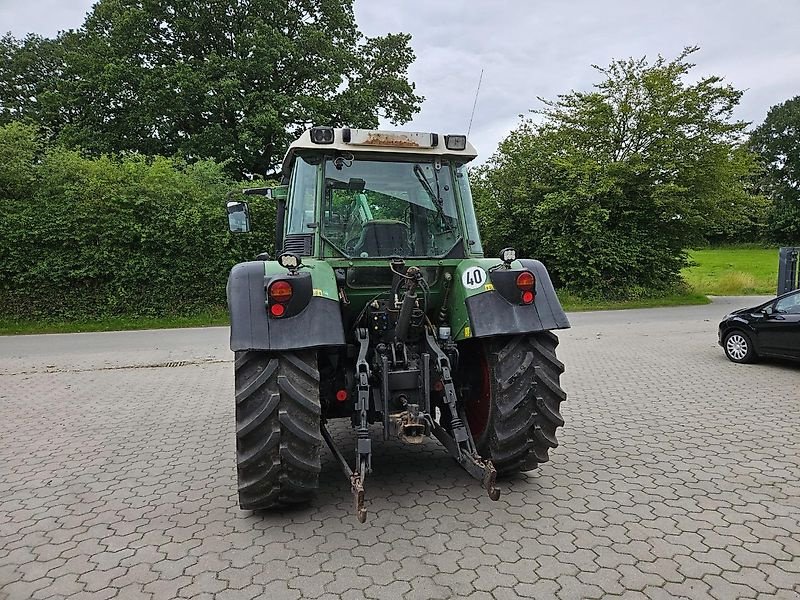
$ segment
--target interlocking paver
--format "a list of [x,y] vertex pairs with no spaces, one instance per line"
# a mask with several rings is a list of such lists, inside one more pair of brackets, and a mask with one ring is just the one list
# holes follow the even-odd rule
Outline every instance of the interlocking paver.
[[[715,324],[725,311],[754,302],[744,299],[710,306],[572,315],[574,329],[560,334],[568,402],[561,407],[567,423],[551,461],[534,473],[502,482],[503,496],[493,504],[434,442],[410,449],[394,442],[376,444],[375,471],[367,481],[369,521],[361,526],[352,515],[349,490],[332,458],[325,453],[320,498],[306,510],[250,514],[236,507],[231,363],[224,329],[0,338],[0,596],[3,600],[58,599],[89,600],[179,598],[232,600],[320,598],[324,599],[571,598],[800,598],[800,367],[777,363],[732,365],[715,344]],[[346,456],[352,456],[353,443],[346,423],[332,423]],[[187,360],[182,368],[141,368],[169,360]]]

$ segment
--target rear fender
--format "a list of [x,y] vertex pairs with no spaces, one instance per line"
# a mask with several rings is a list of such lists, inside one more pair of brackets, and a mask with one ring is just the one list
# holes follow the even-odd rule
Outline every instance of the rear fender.
[[305,267],[297,277],[306,279],[310,273],[312,291],[307,303],[303,306],[291,305],[286,317],[271,318],[268,313],[266,289],[270,282],[277,278],[292,280],[286,269],[273,261],[255,261],[237,264],[230,272],[227,288],[227,294],[230,317],[230,346],[232,351],[253,350],[291,350],[344,344],[344,333],[335,276],[331,267],[323,261],[304,259]]
[[454,272],[453,289],[450,298],[451,327],[456,341],[474,337],[486,337],[570,328],[570,324],[557,297],[547,270],[541,262],[529,259],[520,259],[513,262],[510,267],[515,270],[529,269],[536,278],[535,290],[536,296],[533,304],[527,305],[510,301],[497,290],[492,282],[490,269],[501,264],[500,259],[468,259],[461,262]]

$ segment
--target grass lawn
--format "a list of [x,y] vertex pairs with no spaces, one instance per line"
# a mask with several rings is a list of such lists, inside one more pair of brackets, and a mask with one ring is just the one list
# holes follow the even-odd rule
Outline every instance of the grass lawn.
[[744,246],[694,250],[690,251],[690,259],[694,265],[682,271],[683,278],[697,293],[716,295],[738,295],[775,294],[777,288],[778,248],[748,247]]

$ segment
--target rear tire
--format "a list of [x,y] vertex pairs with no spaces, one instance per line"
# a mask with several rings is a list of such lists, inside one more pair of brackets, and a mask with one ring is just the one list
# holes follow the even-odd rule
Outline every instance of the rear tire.
[[236,411],[236,437],[239,505],[242,509],[253,510],[301,504],[311,500],[318,486],[321,447],[319,385],[316,352],[307,351],[275,353],[256,351],[236,352],[235,369]]
[[560,386],[560,378],[565,366],[556,358],[557,336],[550,332],[538,333],[471,341],[462,349],[459,370],[463,381],[469,382],[464,400],[467,418],[481,456],[492,460],[499,474],[507,475],[537,468],[539,464],[549,460],[549,449],[557,447],[556,430],[565,423],[559,411],[560,404],[566,399],[566,394]]

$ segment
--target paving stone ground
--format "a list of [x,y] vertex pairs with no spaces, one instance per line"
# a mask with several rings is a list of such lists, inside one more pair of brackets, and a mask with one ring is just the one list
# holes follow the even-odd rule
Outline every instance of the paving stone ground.
[[[567,422],[550,464],[505,484],[501,500],[492,503],[434,442],[417,447],[378,443],[374,474],[367,480],[368,522],[361,526],[352,514],[349,490],[329,454],[325,457],[319,499],[308,509],[258,515],[237,509],[235,489],[232,376],[225,329],[0,338],[0,600],[56,599],[269,598],[421,599],[598,598],[786,598],[800,598],[800,366],[772,363],[748,366],[729,364],[716,344],[716,326],[723,313],[754,301],[722,299],[710,306],[570,315],[574,328],[561,334],[560,356],[568,368],[564,381],[570,399],[561,408]],[[348,429],[338,425],[334,432],[349,458],[354,450]]]

